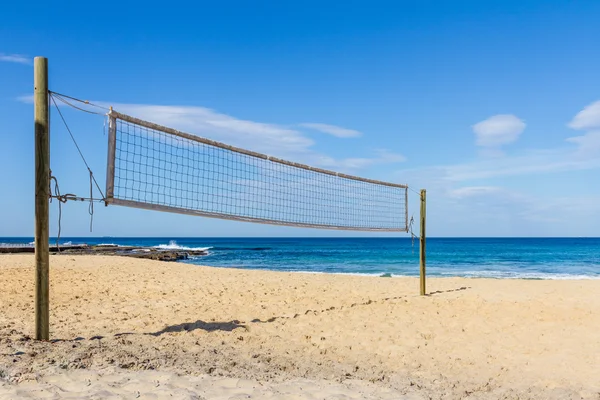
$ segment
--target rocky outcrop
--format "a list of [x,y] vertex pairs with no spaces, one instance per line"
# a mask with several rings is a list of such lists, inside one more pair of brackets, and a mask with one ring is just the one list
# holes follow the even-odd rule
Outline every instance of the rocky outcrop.
[[[189,259],[191,257],[207,255],[209,253],[205,250],[182,250],[160,249],[152,247],[124,246],[107,246],[103,245],[99,246],[91,245],[69,245],[60,247],[50,246],[50,254],[90,255],[98,254],[103,255],[114,255],[148,259],[163,261],[177,261]],[[32,246],[24,246],[5,247],[0,247],[0,253],[33,253],[36,249]]]

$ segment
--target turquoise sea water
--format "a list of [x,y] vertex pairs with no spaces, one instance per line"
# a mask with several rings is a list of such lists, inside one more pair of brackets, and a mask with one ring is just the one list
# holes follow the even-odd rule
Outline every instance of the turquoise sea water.
[[[413,242],[408,238],[116,238],[62,238],[61,242],[97,244],[110,243],[121,245],[157,246],[165,248],[208,248],[209,255],[195,258],[185,261],[193,264],[226,267],[321,273],[341,273],[402,276],[417,276],[419,272],[419,250],[418,241]],[[600,279],[600,238],[429,238],[427,242],[427,272],[429,276],[446,276],[545,279]],[[30,243],[33,238],[0,238],[0,244]]]

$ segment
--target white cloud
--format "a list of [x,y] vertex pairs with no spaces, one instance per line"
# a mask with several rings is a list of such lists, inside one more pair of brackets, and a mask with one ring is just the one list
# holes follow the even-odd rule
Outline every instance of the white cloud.
[[17,54],[8,54],[0,53],[0,61],[7,62],[18,63],[22,64],[31,65],[32,64],[32,60],[28,57],[23,55]]
[[382,149],[374,150],[375,156],[371,157],[349,158],[341,159],[337,160],[333,158],[325,156],[321,156],[313,162],[327,168],[336,168],[344,170],[353,170],[365,168],[376,165],[387,164],[392,164],[407,161],[405,156]]
[[208,108],[189,106],[168,106],[133,104],[112,104],[113,108],[118,111],[135,116],[142,119],[183,131],[195,134],[236,146],[242,147],[272,155],[281,156],[297,156],[309,153],[310,147],[314,145],[314,141],[305,136],[300,132],[280,125],[240,119],[220,113]]
[[[476,158],[459,163],[402,170],[395,175],[398,180],[409,180],[409,186],[426,187],[430,196],[432,218],[445,221],[438,226],[432,226],[432,231],[455,235],[502,235],[506,236],[525,235],[545,236],[550,235],[597,235],[597,226],[587,222],[600,217],[600,207],[597,194],[590,196],[557,197],[558,193],[549,196],[541,194],[535,195],[494,185],[498,183],[506,184],[506,177],[526,177],[531,182],[535,182],[535,175],[550,174],[573,171],[600,170],[600,128],[593,116],[594,107],[589,106],[572,120],[569,126],[586,130],[582,135],[566,139],[565,144],[554,148],[522,150],[518,152],[497,157]],[[485,147],[485,151],[498,149],[494,147]]]
[[359,137],[363,134],[358,131],[327,124],[319,123],[305,123],[298,125],[307,128],[312,129],[335,136],[341,138]]
[[587,106],[575,116],[568,126],[574,129],[583,130],[587,130],[596,128],[600,128],[600,100]]
[[34,95],[23,95],[18,97],[17,96],[17,101],[27,104],[33,104],[34,102]]
[[453,189],[448,192],[448,195],[453,198],[461,199],[491,194],[500,192],[501,188],[493,186],[471,186],[469,187],[464,187]]
[[[409,186],[427,188],[432,224],[430,232],[435,235],[478,236],[484,235],[497,236],[551,236],[598,235],[598,227],[594,222],[600,218],[600,197],[594,187],[589,187],[592,194],[566,192],[563,187],[576,187],[581,184],[579,178],[572,182],[557,181],[557,191],[550,193],[539,193],[542,189],[535,188],[536,175],[554,176],[555,173],[600,170],[600,126],[595,114],[600,111],[594,102],[594,107],[588,106],[571,121],[570,127],[584,130],[580,136],[568,138],[564,144],[553,148],[513,151],[500,157],[478,157],[458,163],[401,170],[394,175],[398,181],[408,181]],[[506,177],[523,177],[516,181],[519,186],[527,182],[533,185],[531,191],[505,187],[510,181]],[[418,216],[418,203],[414,200],[410,210]],[[501,151],[498,147],[484,146],[483,151]],[[583,175],[572,173],[573,179]]]
[[[232,145],[276,156],[298,158],[299,156],[311,154],[310,147],[314,145],[314,141],[296,130],[278,125],[239,119],[204,107],[184,106],[171,106],[109,103],[96,101],[92,103],[107,107],[112,106],[115,110],[145,120],[185,132],[195,134]],[[18,101],[28,104],[34,103],[32,94],[17,97]]]
[[[115,110],[135,117],[179,130],[266,154],[325,168],[337,169],[345,171],[361,169],[380,164],[388,164],[402,162],[406,160],[404,156],[385,149],[375,149],[372,157],[361,157],[337,159],[318,152],[313,149],[315,142],[301,132],[282,125],[244,120],[220,113],[208,108],[191,106],[169,106],[134,104],[118,104],[95,101],[92,103],[107,107],[112,106]],[[17,98],[18,102],[33,103],[33,96],[25,95]]]
[[376,149],[374,157],[336,159],[318,152],[313,149],[315,142],[299,131],[281,125],[243,120],[202,107],[165,106],[126,104],[111,104],[115,110],[166,126],[183,131],[195,134],[236,146],[291,160],[325,168],[336,169],[344,171],[353,171],[381,164],[397,163],[405,161],[405,157],[384,149]]
[[491,117],[472,126],[473,130],[476,135],[476,145],[484,147],[498,147],[516,141],[527,125],[516,116],[508,114],[499,114]]
[[382,162],[389,163],[393,163],[402,162],[406,161],[406,157],[400,154],[394,153],[388,150],[384,149],[377,149],[376,152],[380,156],[378,157]]
[[572,137],[565,139],[569,142],[574,143],[578,146],[578,154],[584,158],[592,157],[600,153],[600,130],[598,131],[591,131],[581,136]]
[[[337,159],[318,152],[313,149],[315,142],[301,132],[282,125],[244,120],[220,113],[208,108],[189,106],[168,106],[133,104],[113,104],[111,106],[117,111],[127,114],[168,127],[220,141],[232,145],[306,164],[345,171],[361,169],[380,164],[391,164],[405,161],[405,157],[385,149],[375,149],[373,157]],[[32,95],[18,97],[19,101],[26,103],[32,102]],[[92,102],[101,106],[109,107],[109,103],[101,102]]]
[[582,158],[589,158],[600,154],[600,101],[597,101],[587,106],[581,111],[577,113],[568,126],[574,129],[587,131],[586,133],[580,136],[571,137],[566,139],[567,142],[574,143],[578,149],[577,154]]
[[458,164],[433,166],[419,169],[398,170],[398,174],[409,176],[416,174],[441,182],[464,182],[476,180],[499,178],[514,176],[523,176],[559,172],[600,169],[600,159],[593,157],[581,157],[578,150],[562,148],[562,149],[543,151],[529,151],[519,155],[509,155],[497,158],[478,159]]
[[[279,155],[287,153],[309,153],[309,149],[315,142],[298,131],[275,124],[257,122],[239,119],[204,107],[186,106],[171,106],[136,104],[110,103],[99,101],[93,101],[93,103],[107,108],[111,106],[117,111],[178,130],[225,142],[232,145],[266,153],[272,155]],[[23,103],[29,104],[33,103],[33,95],[17,96],[17,100]]]

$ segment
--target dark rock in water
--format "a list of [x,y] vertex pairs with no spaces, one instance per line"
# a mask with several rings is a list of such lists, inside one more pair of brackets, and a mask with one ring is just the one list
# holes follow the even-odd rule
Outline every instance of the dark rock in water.
[[[35,253],[35,245],[29,245],[17,244],[15,245],[0,246],[0,253],[8,254],[21,253]],[[90,247],[86,244],[81,244],[77,245],[62,245],[58,247],[55,245],[49,245],[49,252],[55,252],[67,250],[84,250]]]
[[34,246],[2,246],[4,247],[0,247],[0,254],[5,253],[3,254],[24,253],[34,253],[35,249]]
[[[132,254],[128,254],[133,257],[163,261],[175,261],[184,260],[189,258],[189,254],[187,252],[177,251],[152,251],[148,252],[139,252]],[[127,253],[123,255],[128,255]]]
[[[54,254],[85,255],[114,255],[148,259],[163,261],[174,261],[185,260],[190,257],[206,255],[209,253],[205,250],[168,250],[151,247],[125,246],[102,245],[94,246],[84,244],[82,245],[66,245],[58,247],[50,246],[50,252]],[[0,253],[13,253],[34,252],[34,246],[10,246],[0,247]]]
[[177,261],[189,259],[190,257],[206,255],[209,253],[204,250],[167,250],[150,247],[116,247],[108,248],[103,246],[102,248],[95,248],[96,253],[108,255],[113,255],[128,256],[138,258],[149,259],[163,261]]
[[390,273],[385,273],[381,275],[380,276],[380,277],[389,278],[393,277],[392,276],[392,274]]

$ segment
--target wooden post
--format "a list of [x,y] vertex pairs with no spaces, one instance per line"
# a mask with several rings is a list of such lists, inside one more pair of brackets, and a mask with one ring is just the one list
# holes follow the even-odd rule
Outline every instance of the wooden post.
[[35,336],[37,340],[49,340],[49,222],[50,166],[49,129],[48,78],[48,59],[43,57],[35,57],[34,62],[34,81],[35,157]]
[[426,190],[422,189],[420,193],[420,295],[426,295]]

